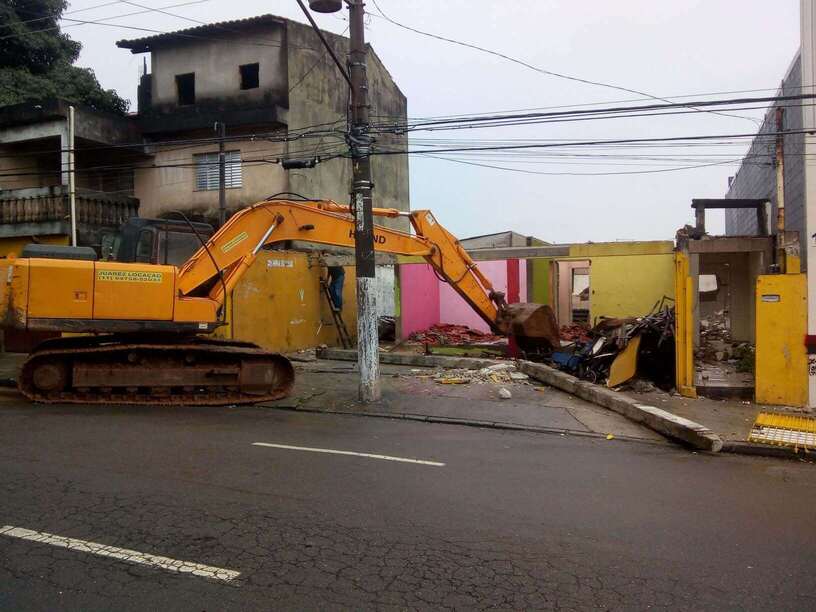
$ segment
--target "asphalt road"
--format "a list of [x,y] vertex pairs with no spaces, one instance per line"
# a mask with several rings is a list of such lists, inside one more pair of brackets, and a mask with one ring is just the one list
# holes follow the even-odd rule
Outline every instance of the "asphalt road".
[[[0,610],[200,610],[480,608],[794,610],[816,609],[816,466],[766,459],[699,455],[670,445],[491,430],[356,417],[289,413],[265,409],[163,409],[40,407],[7,402],[0,405],[0,533]],[[253,445],[257,442],[390,456],[445,464],[439,465]],[[172,569],[176,560],[206,565],[198,574]]]

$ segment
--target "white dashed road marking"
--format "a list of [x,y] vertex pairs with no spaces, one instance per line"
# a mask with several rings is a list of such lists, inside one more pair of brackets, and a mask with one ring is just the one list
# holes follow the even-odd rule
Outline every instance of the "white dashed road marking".
[[432,461],[390,456],[377,454],[361,453],[356,452],[339,450],[318,448],[304,447],[270,443],[256,442],[254,446],[266,447],[289,450],[295,450],[320,453],[343,455],[407,463],[417,464],[438,467],[444,467],[445,463]]
[[7,525],[0,527],[0,535],[59,547],[116,559],[127,562],[140,564],[180,573],[187,573],[197,576],[225,581],[230,581],[239,576],[241,572],[144,553],[137,551],[109,546],[98,543],[72,538]]

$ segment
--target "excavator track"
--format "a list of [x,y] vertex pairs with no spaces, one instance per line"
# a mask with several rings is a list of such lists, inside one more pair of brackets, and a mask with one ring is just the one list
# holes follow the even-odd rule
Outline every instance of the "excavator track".
[[287,396],[294,383],[294,370],[289,360],[279,354],[266,351],[251,343],[220,340],[195,336],[166,338],[137,335],[107,335],[51,339],[39,344],[23,364],[18,379],[18,387],[25,396],[36,402],[59,403],[153,405],[221,405],[246,404],[279,399]]

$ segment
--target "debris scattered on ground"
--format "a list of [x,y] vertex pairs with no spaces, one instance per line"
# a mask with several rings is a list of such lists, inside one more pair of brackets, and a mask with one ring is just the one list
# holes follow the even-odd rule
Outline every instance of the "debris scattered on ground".
[[[529,377],[525,374],[517,371],[516,366],[510,363],[501,363],[477,370],[465,369],[448,369],[436,372],[433,376],[433,381],[442,384],[497,384],[501,385],[528,384]],[[411,369],[412,373],[418,371]]]
[[699,346],[695,352],[696,368],[699,380],[705,385],[713,380],[752,385],[755,362],[755,346],[749,342],[734,340],[727,310],[719,310],[708,314],[700,319],[700,339]]
[[512,397],[512,393],[507,389],[503,387],[499,389],[498,393],[500,398],[505,399],[511,399]]
[[464,325],[446,324],[437,324],[424,331],[415,332],[409,336],[409,341],[423,344],[438,345],[455,345],[486,344],[504,341],[503,337],[488,333],[482,332]]

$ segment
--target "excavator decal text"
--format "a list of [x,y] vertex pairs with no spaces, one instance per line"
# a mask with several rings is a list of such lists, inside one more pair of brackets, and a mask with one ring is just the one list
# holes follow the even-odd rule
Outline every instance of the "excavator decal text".
[[[385,244],[387,240],[385,236],[374,233],[374,242],[377,244]],[[349,233],[349,239],[354,240],[354,230],[350,228]]]
[[160,272],[136,271],[112,270],[97,270],[97,280],[102,281],[125,282],[163,283],[163,274]]

